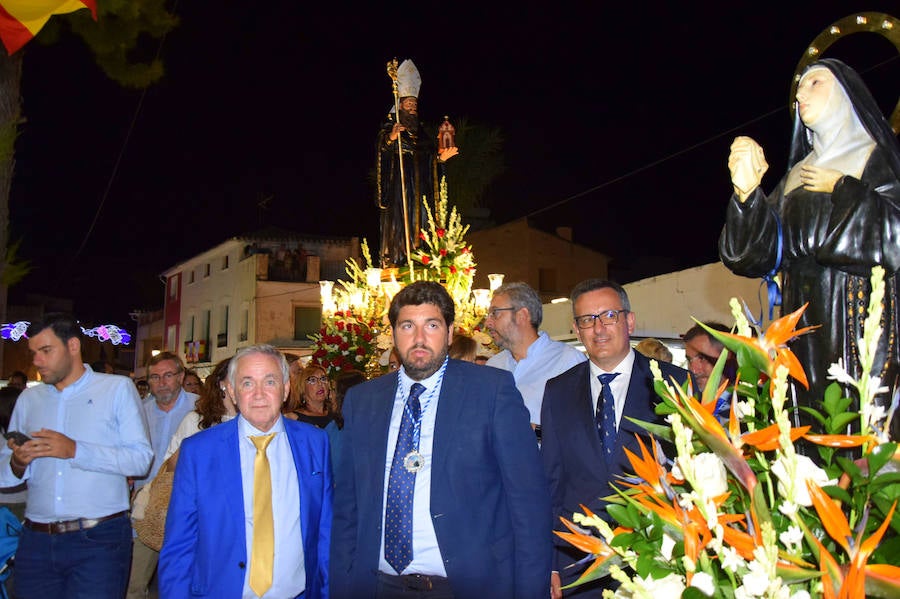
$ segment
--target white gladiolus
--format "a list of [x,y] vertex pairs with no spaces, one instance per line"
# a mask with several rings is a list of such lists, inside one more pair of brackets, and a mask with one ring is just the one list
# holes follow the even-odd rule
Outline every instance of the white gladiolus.
[[809,457],[801,455],[794,455],[792,459],[794,460],[793,477],[789,474],[791,469],[784,463],[785,457],[781,457],[772,464],[772,471],[778,479],[778,490],[782,497],[792,502],[806,507],[813,506],[805,481],[810,481],[821,487],[833,483],[828,477],[825,471],[816,465]]
[[837,362],[830,365],[827,372],[827,378],[838,382],[842,384],[851,385],[855,386],[856,382],[847,372],[844,366],[842,358],[838,358]]
[[780,540],[785,546],[790,547],[799,545],[803,539],[803,533],[799,527],[792,525],[778,536]]
[[674,548],[676,544],[675,540],[667,534],[664,534],[663,537],[660,552],[663,558],[667,561],[671,561],[672,557],[672,553]]

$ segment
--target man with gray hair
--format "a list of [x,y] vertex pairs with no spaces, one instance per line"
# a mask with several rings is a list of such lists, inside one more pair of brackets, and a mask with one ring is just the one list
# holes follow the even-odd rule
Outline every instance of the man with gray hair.
[[534,427],[539,427],[542,403],[546,381],[566,371],[577,364],[586,361],[586,356],[574,348],[558,341],[553,340],[544,332],[539,330],[542,320],[542,304],[535,290],[523,282],[512,282],[501,286],[494,293],[486,319],[486,329],[502,351],[489,359],[487,365],[512,372],[518,389],[522,395],[530,415],[530,421]]
[[174,479],[159,563],[160,596],[168,598],[191,597],[299,597],[317,599],[328,597],[328,562],[330,542],[333,486],[328,435],[313,426],[283,418],[280,411],[288,395],[289,367],[283,355],[271,345],[255,345],[239,350],[229,364],[226,387],[240,414],[232,420],[200,432],[183,440]]

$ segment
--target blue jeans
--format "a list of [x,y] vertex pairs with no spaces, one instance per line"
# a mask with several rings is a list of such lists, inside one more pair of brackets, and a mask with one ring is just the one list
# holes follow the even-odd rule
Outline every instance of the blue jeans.
[[14,598],[19,599],[122,599],[127,588],[132,548],[132,530],[129,517],[124,515],[101,523],[90,529],[60,534],[48,534],[23,528],[15,560]]

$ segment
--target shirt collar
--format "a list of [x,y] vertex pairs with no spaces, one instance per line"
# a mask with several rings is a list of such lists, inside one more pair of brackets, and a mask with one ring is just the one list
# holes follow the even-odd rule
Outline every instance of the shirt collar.
[[242,415],[238,415],[237,420],[238,421],[239,437],[244,438],[252,436],[266,435],[272,433],[281,433],[285,432],[283,417],[279,417],[271,429],[267,432],[260,431],[247,421]]
[[601,374],[611,373],[630,374],[632,370],[634,362],[634,350],[629,348],[629,351],[625,358],[610,371],[603,370],[592,361],[588,360],[592,377],[595,377]]

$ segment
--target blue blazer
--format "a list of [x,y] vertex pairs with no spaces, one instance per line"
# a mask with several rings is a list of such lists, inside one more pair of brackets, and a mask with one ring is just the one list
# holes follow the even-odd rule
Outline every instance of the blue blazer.
[[[160,596],[169,599],[185,597],[241,598],[247,563],[245,520],[238,440],[238,418],[187,437],[181,445],[166,522],[165,536],[159,559]],[[284,419],[284,424],[296,467],[299,482],[301,530],[306,572],[306,588],[304,599],[328,599],[328,566],[333,486],[327,434],[311,425]]]
[[[647,431],[625,419],[630,417],[645,421],[660,422],[653,410],[659,399],[655,393],[648,359],[635,351],[633,368],[617,436],[617,447],[609,463],[603,456],[602,443],[595,424],[590,381],[590,362],[584,362],[549,380],[546,384],[541,413],[542,433],[541,456],[551,489],[554,530],[566,530],[559,520],[560,516],[571,520],[574,512],[581,512],[580,503],[601,516],[606,516],[605,502],[600,498],[614,494],[610,483],[616,483],[620,474],[633,472],[624,451],[626,447],[640,456],[639,446],[634,436],[636,432],[647,439]],[[571,557],[584,557],[560,539],[554,568],[560,570],[573,561]],[[673,375],[680,384],[686,380],[687,371],[667,363],[659,362],[660,368],[666,381]],[[571,578],[561,571],[564,583]]]
[[[549,494],[528,412],[509,372],[450,359],[443,381],[436,412],[431,480],[431,517],[450,585],[457,599],[488,597],[547,599],[552,550]],[[331,561],[332,599],[374,598],[382,535],[384,478],[390,420],[398,382],[398,373],[391,373],[350,389],[344,403],[343,451],[335,470],[336,489]]]

